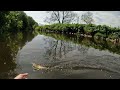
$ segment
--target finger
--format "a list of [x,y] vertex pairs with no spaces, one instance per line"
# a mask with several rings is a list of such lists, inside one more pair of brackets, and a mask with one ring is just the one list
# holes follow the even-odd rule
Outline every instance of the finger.
[[29,76],[23,76],[25,78]]
[[23,77],[24,79],[28,77],[28,75],[24,75]]
[[28,76],[28,73],[23,73],[25,74],[21,74],[21,76]]
[[24,73],[21,75],[28,75],[28,73]]

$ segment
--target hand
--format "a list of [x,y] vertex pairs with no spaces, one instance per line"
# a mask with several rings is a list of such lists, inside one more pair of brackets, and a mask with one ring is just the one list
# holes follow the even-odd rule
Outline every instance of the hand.
[[23,73],[25,74],[20,74],[15,77],[14,79],[27,79],[28,75],[28,73]]

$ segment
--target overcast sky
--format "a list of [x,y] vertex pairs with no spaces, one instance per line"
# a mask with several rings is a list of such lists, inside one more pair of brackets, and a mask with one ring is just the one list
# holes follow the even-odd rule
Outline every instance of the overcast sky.
[[[120,26],[120,11],[91,11],[93,14],[94,20],[95,22],[93,23],[98,24],[103,24],[110,25],[114,27],[115,25],[116,27]],[[33,17],[34,20],[39,23],[44,24],[45,24],[44,19],[47,18],[45,17],[49,15],[45,12],[47,11],[24,11],[27,15]],[[83,12],[84,13],[86,11],[76,11],[74,12],[78,13],[79,16],[81,16]],[[84,23],[82,21],[79,22]]]

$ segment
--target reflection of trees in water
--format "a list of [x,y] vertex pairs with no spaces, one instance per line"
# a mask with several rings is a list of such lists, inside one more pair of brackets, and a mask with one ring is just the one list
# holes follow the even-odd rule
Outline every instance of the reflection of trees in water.
[[77,47],[79,52],[80,52],[84,55],[86,55],[89,48],[87,47],[85,47],[81,45],[82,46],[79,46]]
[[[86,54],[88,50],[89,49],[79,45],[77,45],[71,42],[67,42],[63,40],[56,40],[48,38],[44,39],[46,44],[50,45],[48,47],[47,49],[46,47],[46,50],[45,57],[49,58],[51,60],[57,60],[65,58],[67,53],[74,51],[72,50],[76,50],[80,51],[80,53]],[[74,38],[70,38],[73,39],[74,41]]]
[[22,47],[26,44],[27,41],[31,41],[34,36],[35,35],[30,34],[32,35],[28,34],[18,33],[17,34],[7,35],[7,37],[1,39],[0,44],[0,48],[1,46],[0,51],[0,78],[12,78],[16,75],[16,71],[15,71],[16,69],[16,65],[17,67],[16,62],[16,56],[19,50],[23,48]]
[[9,73],[13,71],[13,73],[16,66],[15,62],[14,61],[14,57],[11,52],[10,48],[8,46],[7,47],[5,43],[0,43],[0,48],[1,46],[0,51],[0,78],[9,78],[8,75],[9,74],[11,74]]
[[[114,44],[108,41],[103,40],[99,40],[92,38],[82,37],[75,35],[63,35],[51,33],[40,33],[45,35],[50,37],[49,38],[51,37],[57,40],[58,40],[59,44],[58,42],[59,46],[61,42],[61,48],[67,49],[68,50],[64,50],[65,54],[66,53],[69,51],[70,47],[69,48],[70,43],[69,42],[79,45],[76,47],[78,47],[78,51],[85,53],[86,53],[89,47],[92,47],[96,49],[103,50],[108,50],[108,51],[113,53],[120,54],[120,45],[118,44]],[[53,45],[54,47],[54,43],[51,42],[53,41],[50,41]],[[62,52],[60,48],[60,51],[58,52]],[[84,46],[86,47],[82,47],[82,45]],[[55,54],[54,54],[52,55],[57,55]],[[55,46],[57,46],[56,44]],[[68,43],[65,43],[66,42]]]
[[56,59],[60,59],[66,55],[66,53],[67,53],[72,50],[72,46],[71,48],[69,44],[71,43],[65,43],[65,41],[59,40],[55,40],[49,39],[48,43],[47,41],[48,45],[49,45],[47,50],[46,51],[45,55],[51,59],[56,60]]

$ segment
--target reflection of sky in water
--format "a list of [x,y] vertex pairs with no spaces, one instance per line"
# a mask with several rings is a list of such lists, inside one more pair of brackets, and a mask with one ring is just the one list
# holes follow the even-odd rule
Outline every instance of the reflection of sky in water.
[[[50,51],[53,45],[57,40],[54,39],[49,37],[46,37],[42,35],[37,35],[33,40],[23,47],[21,51],[19,51],[17,58],[17,62],[20,67],[18,70],[18,72],[26,72],[30,74],[30,78],[69,78],[64,75],[73,75],[71,78],[75,76],[78,77],[80,75],[77,73],[82,73],[84,76],[83,77],[89,77],[84,75],[86,73],[91,74],[100,73],[100,75],[108,75],[104,72],[102,72],[98,70],[97,71],[93,70],[89,70],[90,68],[92,69],[97,69],[111,71],[120,74],[120,63],[119,58],[120,56],[116,54],[113,54],[107,51],[99,51],[98,49],[90,48],[85,47],[80,45],[76,45],[72,43],[68,42],[63,42],[62,45],[65,45],[66,48],[64,52],[64,47],[61,48],[61,53],[60,52],[61,39],[58,43],[58,47],[56,49],[56,58],[53,58],[55,52],[53,51],[50,52],[53,54],[48,53],[48,51]],[[32,62],[33,62],[44,65],[50,67],[54,68],[54,66],[58,67],[58,69],[59,70],[54,69],[48,70],[34,71],[32,67]],[[103,76],[99,76],[99,74],[95,74],[97,75],[93,77],[106,78]],[[81,68],[89,68],[88,70],[81,70]],[[76,70],[72,69],[72,67],[74,68],[78,68]],[[65,68],[63,69],[59,69],[60,68]],[[60,55],[60,53],[61,54],[61,58]],[[54,47],[53,49],[55,49]],[[77,74],[78,76],[76,76]],[[82,76],[80,77],[82,78]],[[50,76],[47,76],[48,75]]]

